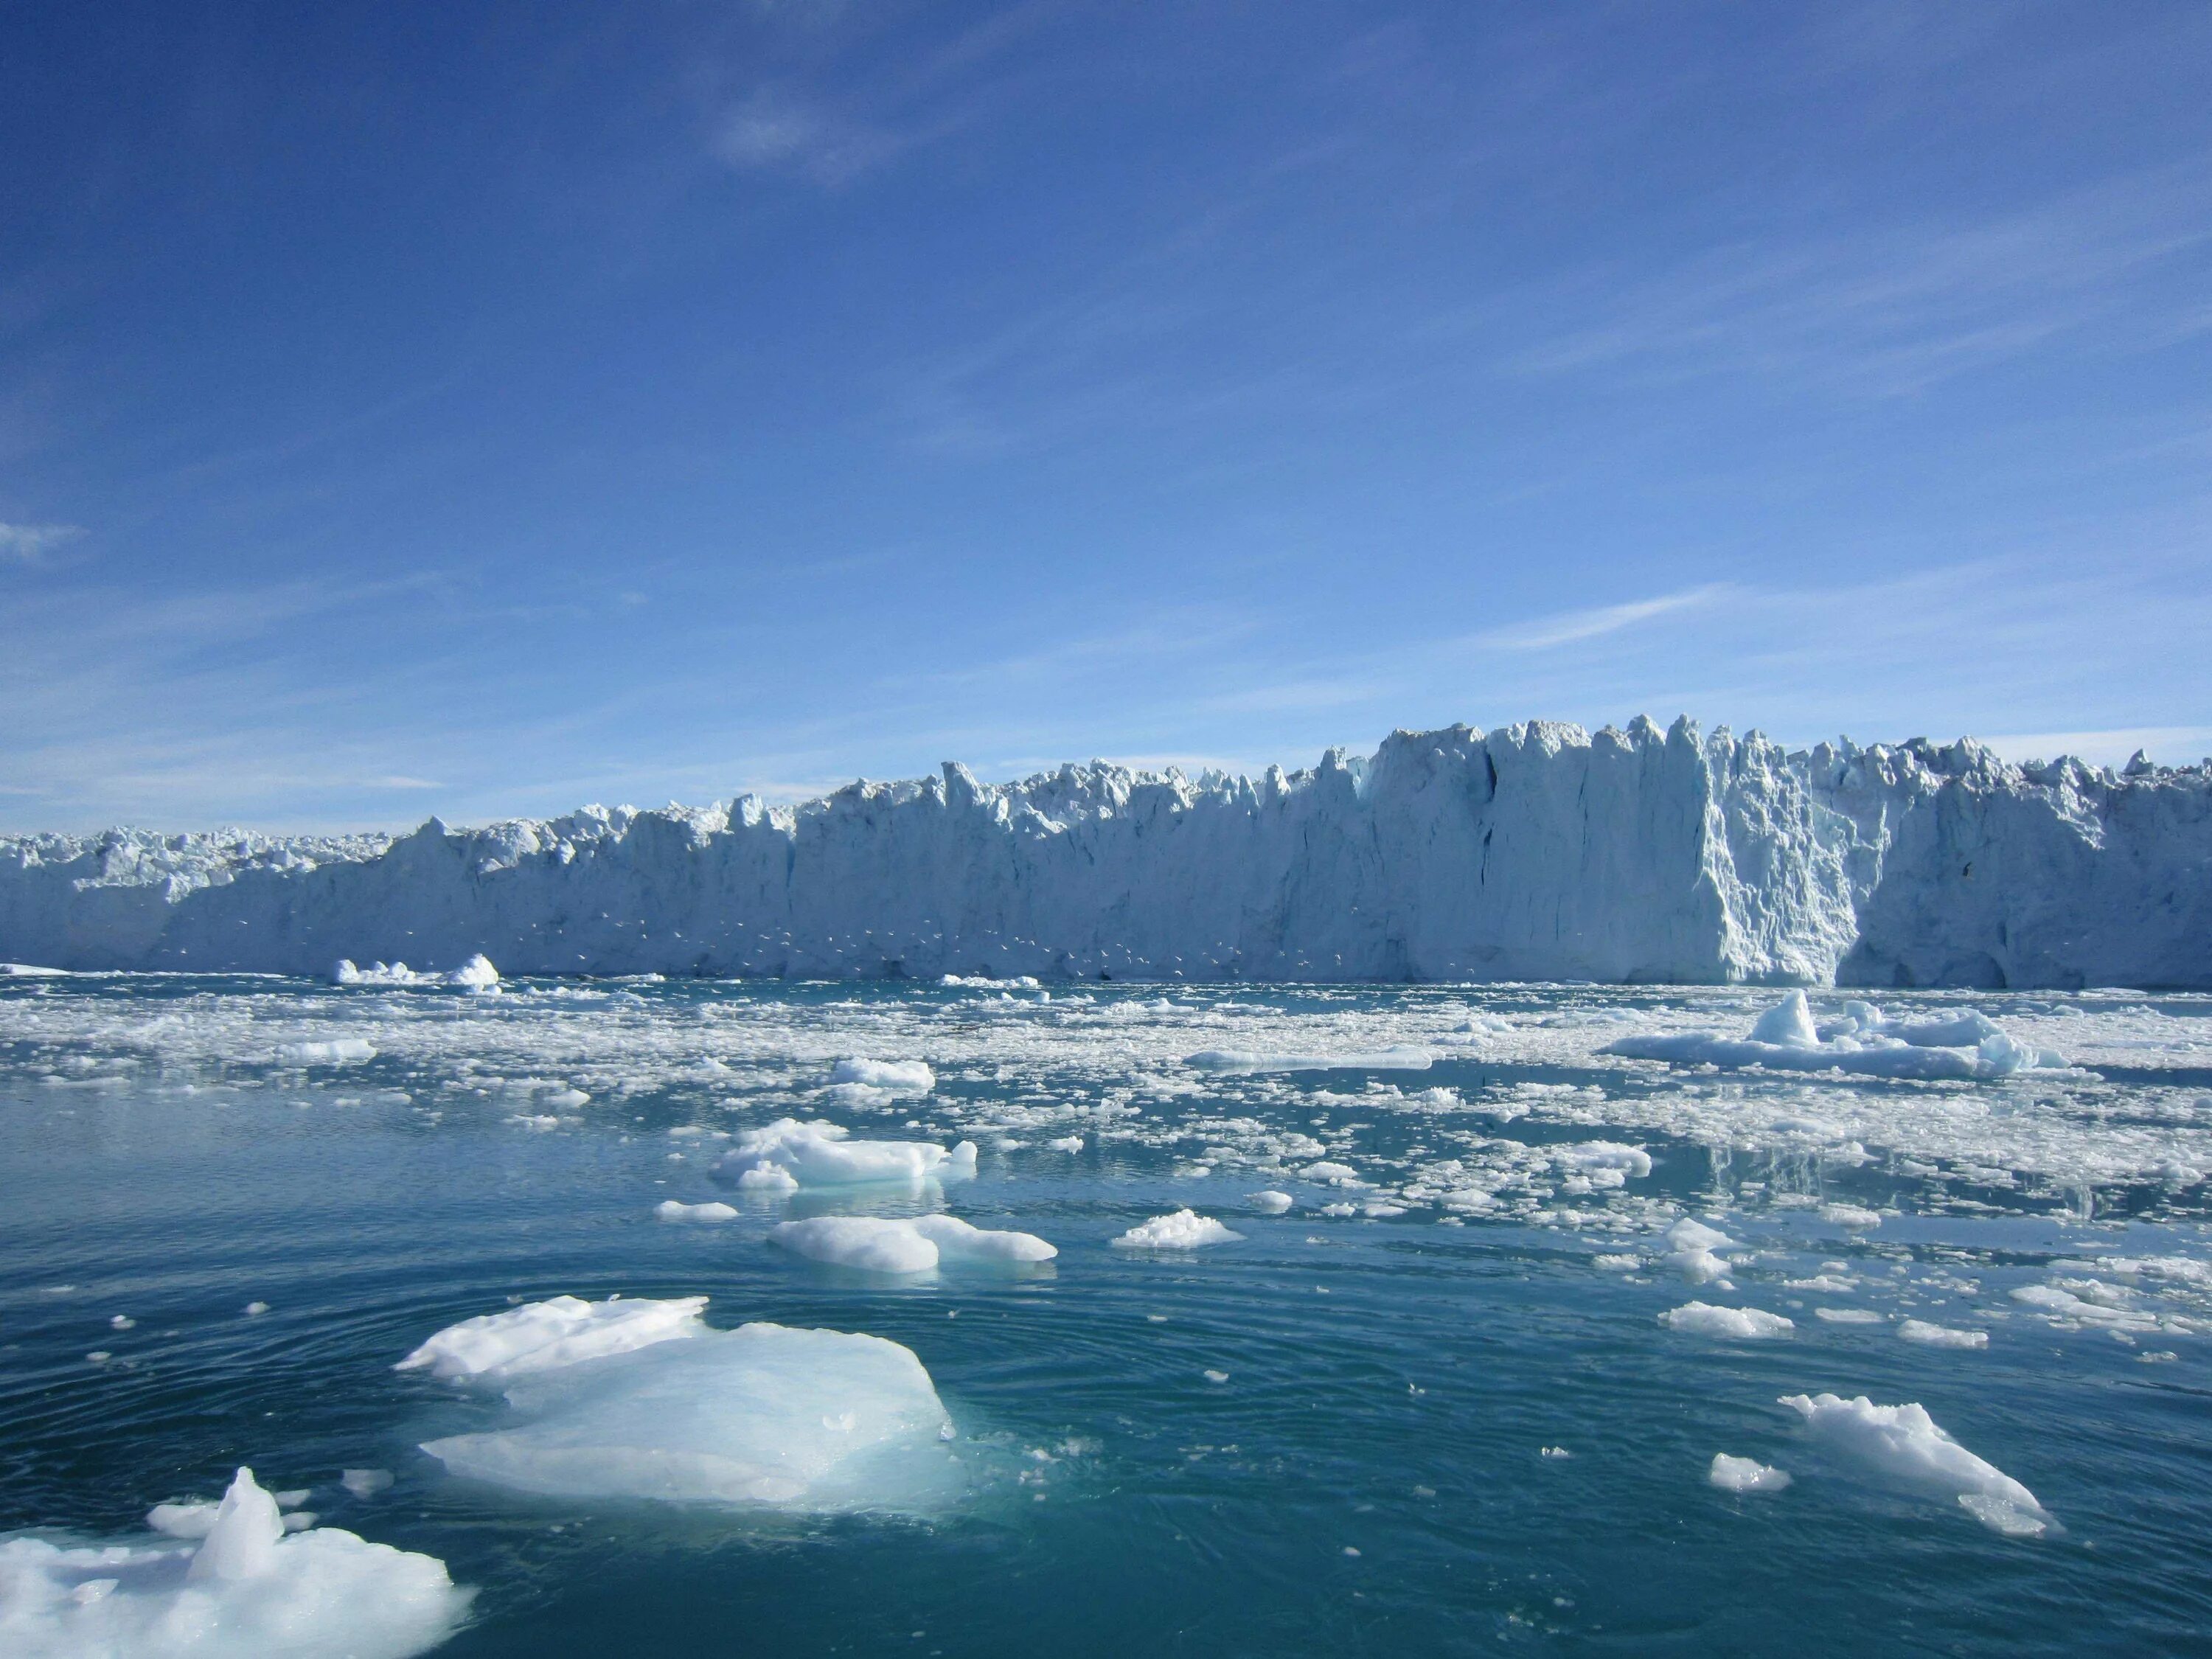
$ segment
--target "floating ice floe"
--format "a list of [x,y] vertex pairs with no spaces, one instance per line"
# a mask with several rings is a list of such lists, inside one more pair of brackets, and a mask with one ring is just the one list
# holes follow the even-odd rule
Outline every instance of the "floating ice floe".
[[446,973],[413,971],[404,961],[387,964],[380,961],[365,969],[349,959],[340,959],[331,971],[331,983],[343,987],[442,987],[477,994],[497,992],[501,988],[501,978],[494,964],[481,952],[471,956],[460,967]]
[[1186,1209],[1153,1218],[1134,1226],[1111,1242],[1113,1248],[1132,1249],[1179,1250],[1240,1240],[1243,1237],[1215,1219]]
[[932,1092],[937,1079],[932,1068],[923,1061],[887,1061],[850,1056],[835,1063],[829,1079],[832,1085],[854,1085],[896,1095],[919,1095]]
[[1428,1070],[1436,1056],[1428,1049],[1402,1047],[1376,1051],[1332,1055],[1286,1054],[1224,1049],[1201,1051],[1187,1056],[1183,1063],[1191,1069],[1224,1074],[1243,1074],[1332,1069],[1383,1070]]
[[[529,1364],[456,1374],[456,1379],[495,1383],[519,1420],[514,1426],[430,1440],[422,1449],[456,1474],[529,1493],[601,1500],[624,1498],[820,1512],[864,1510],[919,1512],[936,1507],[960,1489],[960,1468],[947,1444],[955,1431],[926,1370],[910,1349],[871,1335],[753,1322],[727,1331],[706,1328],[695,1316],[704,1297],[658,1304],[680,1316],[686,1339],[562,1360],[534,1349]],[[465,1325],[439,1333],[425,1347],[456,1348]]]
[[1690,1284],[1706,1284],[1726,1276],[1729,1264],[1716,1252],[1734,1247],[1734,1241],[1721,1231],[1686,1217],[1674,1223],[1664,1236],[1668,1249],[1661,1259],[1662,1264]]
[[805,1122],[786,1117],[763,1127],[744,1132],[715,1166],[716,1177],[750,1188],[784,1188],[905,1182],[974,1174],[976,1152],[974,1142],[963,1140],[950,1149],[930,1142],[851,1140],[846,1128],[827,1121]]
[[832,1216],[785,1222],[770,1231],[769,1242],[791,1253],[816,1261],[871,1272],[902,1275],[929,1272],[941,1265],[1007,1267],[1044,1262],[1057,1256],[1056,1248],[1042,1238],[1019,1231],[984,1230],[948,1215],[927,1215],[908,1219]]
[[428,1369],[440,1381],[472,1381],[496,1386],[511,1378],[672,1341],[696,1339],[708,1329],[699,1316],[708,1298],[703,1296],[659,1300],[612,1298],[597,1304],[565,1295],[458,1322],[436,1333],[396,1364],[398,1370]]
[[1864,1395],[1848,1400],[1825,1393],[1782,1397],[1780,1403],[1799,1412],[1815,1437],[1900,1484],[1952,1497],[1983,1524],[2008,1535],[2029,1536],[2045,1532],[2053,1519],[2024,1485],[1960,1445],[1917,1403],[1879,1407]]
[[740,1212],[730,1205],[717,1201],[687,1203],[672,1200],[663,1201],[654,1207],[656,1218],[665,1222],[694,1224],[717,1224],[738,1219]]
[[279,1062],[298,1065],[331,1065],[369,1060],[376,1056],[377,1051],[367,1039],[351,1037],[329,1040],[301,1042],[277,1045],[275,1053]]
[[1905,1319],[1899,1323],[1896,1333],[1900,1339],[1926,1346],[1962,1350],[1984,1349],[1988,1346],[1989,1334],[1984,1330],[1949,1328],[1916,1319]]
[[1794,1329],[1794,1322],[1787,1317],[1754,1308],[1735,1308],[1693,1301],[1658,1315],[1660,1321],[1678,1332],[1728,1340],[1757,1340],[1778,1336]]
[[1712,1486],[1732,1492],[1768,1492],[1781,1491],[1793,1483],[1788,1472],[1760,1463],[1754,1459],[1719,1453],[1715,1455],[1708,1471],[1708,1480]]
[[1984,1080],[2036,1069],[2063,1069],[2068,1063],[2061,1054],[2022,1043],[1975,1011],[1935,1024],[1891,1025],[1869,1004],[1852,1003],[1848,1007],[1863,1012],[1845,1025],[1816,1028],[1803,990],[1796,990],[1759,1017],[1747,1036],[1736,1039],[1710,1032],[1631,1036],[1606,1044],[1599,1053],[1729,1068],[1758,1067],[1772,1070],[1828,1071],[1922,1080]]
[[1820,1220],[1856,1231],[1868,1230],[1880,1227],[1882,1218],[1879,1212],[1844,1203],[1830,1203],[1820,1206],[1817,1212]]
[[153,1514],[172,1523],[157,1540],[89,1544],[45,1534],[0,1540],[0,1649],[15,1659],[185,1659],[185,1656],[283,1655],[302,1659],[405,1659],[446,1641],[465,1613],[472,1592],[454,1586],[441,1560],[366,1540],[343,1529],[309,1526],[289,1530],[276,1498],[241,1468],[220,1504],[160,1505]]
[[1255,1212],[1264,1214],[1277,1215],[1285,1213],[1294,1206],[1294,1201],[1291,1195],[1277,1190],[1269,1189],[1247,1194],[1247,1201]]
[[25,963],[0,963],[0,978],[11,977],[65,977],[67,970]]

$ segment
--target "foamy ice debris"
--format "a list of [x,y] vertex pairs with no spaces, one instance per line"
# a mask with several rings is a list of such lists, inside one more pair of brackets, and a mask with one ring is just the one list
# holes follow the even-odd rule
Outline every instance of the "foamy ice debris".
[[441,986],[472,994],[496,993],[501,988],[501,978],[494,964],[482,952],[471,956],[460,967],[444,974],[413,971],[404,961],[387,964],[379,960],[365,969],[349,959],[338,960],[329,976],[334,986],[404,987]]
[[1330,1055],[1272,1053],[1224,1049],[1201,1051],[1186,1057],[1183,1063],[1191,1069],[1224,1074],[1249,1074],[1313,1070],[1352,1069],[1365,1070],[1428,1070],[1436,1057],[1428,1050],[1407,1046],[1377,1051]]
[[1719,1230],[1686,1216],[1674,1223],[1664,1236],[1668,1249],[1661,1257],[1662,1263],[1689,1284],[1700,1285],[1724,1277],[1729,1264],[1716,1252],[1734,1247],[1735,1241]]
[[1771,1492],[1784,1490],[1792,1483],[1792,1477],[1786,1472],[1749,1458],[1717,1452],[1708,1470],[1708,1480],[1712,1486],[1732,1492]]
[[1729,1340],[1756,1340],[1777,1336],[1794,1329],[1794,1322],[1787,1317],[1754,1308],[1734,1308],[1693,1301],[1658,1315],[1659,1321],[1678,1332]]
[[0,1649],[15,1659],[185,1659],[186,1656],[284,1655],[313,1659],[404,1659],[445,1642],[465,1613],[471,1592],[453,1586],[442,1561],[367,1540],[343,1529],[313,1526],[289,1531],[276,1500],[241,1467],[220,1504],[159,1505],[149,1520],[161,1536],[143,1541],[82,1543],[51,1535],[20,1536],[0,1543]]
[[747,1188],[792,1190],[799,1188],[920,1181],[974,1174],[977,1150],[972,1141],[963,1141],[950,1149],[927,1142],[852,1140],[844,1127],[827,1121],[805,1122],[785,1117],[763,1127],[743,1132],[714,1168],[716,1177]]
[[1816,1027],[1804,991],[1793,989],[1782,1002],[1763,1012],[1745,1038],[1732,1038],[1711,1032],[1632,1036],[1616,1040],[1598,1052],[1622,1056],[1735,1068],[1809,1071],[1838,1070],[1852,1073],[1920,1079],[1988,1080],[2034,1069],[2063,1069],[2068,1063],[2061,1054],[2022,1043],[1976,1010],[1934,1024],[1904,1024],[1891,1022],[1872,1004],[1848,1002],[1843,1021]]
[[1817,1437],[1903,1485],[1950,1496],[1984,1525],[2010,1536],[2034,1536],[2047,1530],[2054,1520],[2025,1486],[1960,1445],[1941,1428],[1919,1403],[1879,1407],[1864,1395],[1848,1400],[1826,1393],[1782,1397],[1780,1403],[1799,1412]]
[[849,1057],[836,1061],[829,1078],[831,1085],[855,1085],[897,1095],[919,1095],[932,1092],[937,1079],[932,1068],[923,1061],[879,1060],[859,1057]]
[[654,1212],[657,1218],[665,1222],[694,1224],[718,1224],[738,1219],[740,1212],[734,1206],[718,1201],[688,1203],[669,1199],[657,1205]]
[[1214,1218],[1204,1217],[1188,1208],[1166,1215],[1154,1218],[1128,1230],[1110,1243],[1116,1249],[1179,1250],[1240,1240],[1243,1237]]
[[[447,1373],[457,1380],[496,1386],[520,1421],[514,1426],[431,1440],[422,1448],[455,1474],[533,1494],[598,1499],[646,1499],[819,1512],[856,1510],[917,1512],[937,1507],[961,1487],[959,1466],[947,1443],[956,1432],[922,1364],[907,1347],[870,1335],[752,1322],[728,1331],[708,1328],[696,1317],[703,1296],[665,1302],[582,1304],[586,1310],[661,1310],[659,1340],[586,1354],[560,1340],[485,1369]],[[496,1353],[484,1335],[505,1321],[512,1329],[577,1327],[574,1307],[536,1304],[449,1328],[416,1352]],[[625,1316],[612,1312],[589,1320],[592,1329]]]
[[769,1242],[797,1255],[828,1264],[870,1272],[902,1275],[930,1272],[941,1264],[1002,1268],[1041,1263],[1056,1257],[1056,1247],[1039,1237],[1020,1231],[984,1230],[948,1215],[927,1215],[908,1219],[832,1216],[785,1222],[770,1231]]

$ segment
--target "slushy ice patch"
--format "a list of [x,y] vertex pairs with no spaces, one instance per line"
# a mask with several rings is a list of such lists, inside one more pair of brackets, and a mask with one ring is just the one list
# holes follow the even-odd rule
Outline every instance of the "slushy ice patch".
[[284,1655],[306,1659],[404,1659],[446,1641],[467,1611],[471,1592],[454,1586],[441,1560],[367,1540],[335,1527],[288,1531],[276,1499],[241,1468],[219,1505],[162,1505],[155,1513],[191,1514],[190,1541],[176,1542],[177,1528],[144,1539],[103,1545],[48,1534],[0,1541],[0,1650],[17,1659],[185,1659],[189,1656]]
[[[950,1419],[921,1362],[908,1348],[871,1335],[757,1323],[718,1331],[696,1320],[704,1297],[661,1303],[580,1304],[586,1308],[681,1310],[680,1322],[645,1344],[564,1358],[552,1357],[582,1346],[557,1338],[502,1364],[439,1374],[498,1386],[519,1421],[513,1426],[428,1441],[422,1449],[455,1474],[533,1494],[598,1499],[628,1498],[820,1513],[842,1511],[928,1512],[957,1497],[963,1483]],[[482,1321],[442,1331],[417,1352],[496,1351]],[[553,1307],[544,1303],[490,1316],[491,1323]],[[565,1328],[575,1316],[565,1308],[544,1322]]]

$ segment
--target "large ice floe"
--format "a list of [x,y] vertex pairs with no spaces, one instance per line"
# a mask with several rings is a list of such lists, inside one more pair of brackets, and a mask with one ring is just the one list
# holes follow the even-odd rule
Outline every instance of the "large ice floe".
[[915,1182],[974,1174],[977,1148],[972,1141],[963,1141],[950,1148],[927,1142],[852,1139],[846,1127],[830,1122],[782,1118],[762,1127],[744,1132],[715,1166],[715,1176],[744,1188],[776,1189]]
[[848,1511],[922,1512],[939,1506],[961,1488],[951,1421],[920,1358],[902,1346],[871,1335],[757,1323],[717,1330],[699,1317],[705,1297],[586,1304],[568,1297],[476,1318],[438,1333],[401,1363],[455,1383],[501,1393],[514,1421],[499,1428],[431,1439],[422,1448],[454,1474],[535,1495],[596,1499],[636,1499],[817,1513]]
[[1846,1005],[1844,1019],[1826,1028],[1815,1027],[1804,991],[1794,990],[1758,1018],[1747,1036],[1735,1039],[1710,1032],[1632,1036],[1606,1045],[1600,1052],[1627,1057],[1737,1068],[1839,1073],[1921,1080],[1969,1080],[2000,1078],[2024,1071],[2066,1068],[2063,1054],[2022,1042],[1975,1011],[1936,1024],[1892,1024],[1874,1006],[1856,1000]]
[[2055,1522],[2027,1486],[1956,1443],[1917,1402],[1884,1407],[1863,1395],[1850,1399],[1826,1393],[1783,1397],[1780,1403],[1799,1413],[1814,1435],[1833,1449],[1900,1485],[1952,1498],[1984,1526],[2009,1536],[2034,1536],[2047,1531]]
[[661,973],[986,980],[1057,978],[1828,983],[1887,987],[2212,987],[2212,767],[2098,769],[2071,760],[2013,765],[1975,741],[1784,749],[1762,737],[1636,720],[1624,731],[1544,723],[1393,733],[1370,757],[1332,750],[1312,769],[1191,777],[1094,763],[993,786],[955,763],[921,781],[860,783],[793,807],[749,797],[700,809],[584,808],[566,817],[454,830],[434,818],[409,836],[273,838],[251,833],[36,835],[0,839],[0,952],[16,961],[73,969],[324,971],[342,953],[458,963],[485,951],[514,974]]
[[1057,1248],[1038,1237],[1020,1231],[985,1230],[951,1215],[933,1214],[903,1219],[830,1215],[781,1223],[769,1232],[770,1242],[791,1254],[825,1264],[897,1275],[928,1273],[940,1266],[1006,1269],[1039,1264],[1056,1258]]
[[443,1643],[466,1614],[471,1592],[453,1585],[442,1562],[325,1526],[289,1529],[276,1499],[241,1468],[219,1504],[161,1504],[148,1517],[154,1535],[126,1541],[91,1543],[49,1534],[0,1540],[0,1650],[13,1659],[229,1659],[230,1656],[284,1655],[297,1659],[404,1659]]

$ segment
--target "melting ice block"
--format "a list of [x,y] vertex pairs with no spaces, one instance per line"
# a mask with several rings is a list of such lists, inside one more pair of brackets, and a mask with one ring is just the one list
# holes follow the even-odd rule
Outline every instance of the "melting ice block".
[[854,1510],[923,1511],[956,1494],[961,1483],[950,1420],[920,1359],[905,1346],[869,1335],[751,1322],[732,1331],[701,1328],[688,1339],[534,1369],[505,1383],[505,1400],[521,1420],[514,1426],[431,1440],[422,1448],[454,1474],[530,1493],[598,1499],[628,1498],[822,1512]]
[[1717,1452],[1708,1470],[1708,1482],[1718,1489],[1735,1492],[1780,1491],[1792,1484],[1792,1478],[1786,1471],[1759,1463],[1754,1459]]
[[1735,1038],[1708,1031],[1627,1036],[1606,1045],[1599,1053],[1733,1068],[1825,1071],[1916,1079],[1987,1080],[2028,1070],[2065,1068],[2063,1054],[2022,1042],[1973,1009],[1940,1023],[1906,1025],[1889,1024],[1878,1010],[1863,1002],[1848,1003],[1844,1020],[1816,1028],[1803,990],[1792,990],[1782,1002],[1763,1012],[1745,1037]]
[[0,1649],[15,1659],[157,1659],[282,1654],[297,1659],[406,1659],[445,1642],[466,1611],[471,1592],[454,1586],[441,1562],[325,1527],[288,1531],[275,1499],[241,1468],[220,1504],[162,1505],[159,1509],[194,1514],[197,1543],[179,1547],[170,1536],[112,1544],[74,1543],[49,1535],[0,1540]]
[[1754,1308],[1735,1308],[1693,1301],[1659,1315],[1660,1321],[1680,1332],[1727,1340],[1755,1340],[1778,1336],[1794,1329],[1794,1322],[1787,1317]]
[[770,1242],[793,1254],[824,1263],[878,1273],[909,1274],[930,1271],[940,1265],[1011,1267],[1042,1262],[1058,1255],[1055,1247],[1038,1237],[1017,1231],[982,1230],[951,1215],[929,1215],[906,1220],[860,1217],[823,1217],[785,1222],[769,1232]]
[[1186,1209],[1146,1221],[1111,1241],[1113,1248],[1136,1249],[1188,1249],[1215,1243],[1237,1241],[1243,1237],[1217,1220]]
[[441,1381],[473,1381],[496,1387],[514,1377],[701,1335],[708,1329],[699,1316],[708,1298],[704,1296],[659,1300],[615,1298],[596,1304],[566,1295],[462,1322],[436,1333],[396,1365],[395,1370],[427,1369]]
[[2052,1518],[2025,1486],[1955,1442],[1918,1403],[1880,1407],[1863,1395],[1849,1400],[1826,1393],[1783,1397],[1779,1402],[1800,1413],[1814,1435],[1900,1484],[1952,1497],[1984,1524],[2008,1535],[2035,1535],[2046,1530]]
[[850,1084],[899,1094],[927,1094],[934,1089],[936,1079],[933,1069],[924,1061],[887,1061],[856,1057],[840,1060],[832,1069],[830,1080],[832,1085]]
[[786,1117],[764,1127],[744,1132],[715,1166],[716,1177],[748,1188],[771,1186],[785,1188],[915,1181],[974,1174],[976,1150],[972,1141],[963,1141],[950,1149],[928,1142],[852,1140],[843,1127],[824,1121],[805,1122]]

